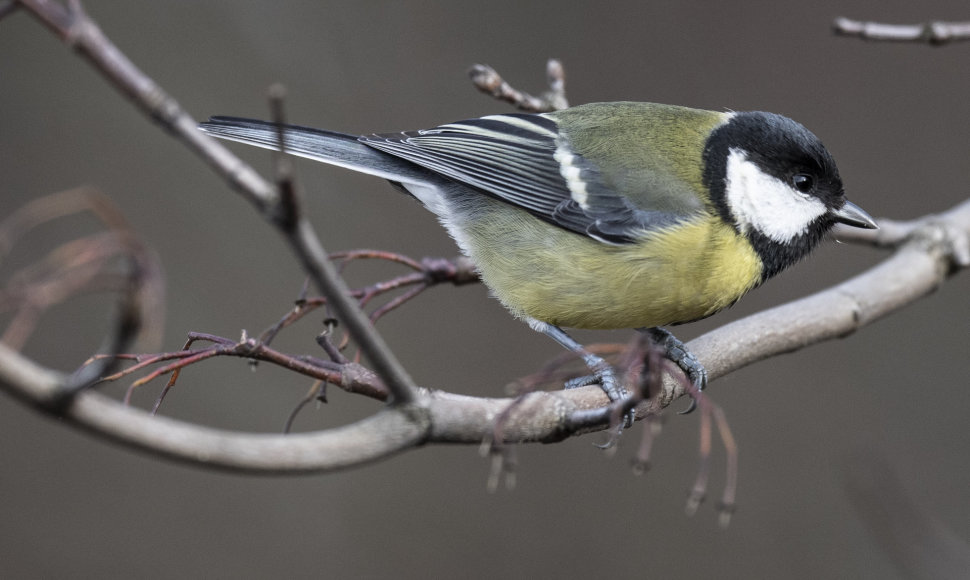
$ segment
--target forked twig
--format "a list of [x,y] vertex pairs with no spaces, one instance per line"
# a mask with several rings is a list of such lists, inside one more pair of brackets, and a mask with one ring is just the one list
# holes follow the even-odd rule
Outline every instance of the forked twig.
[[546,72],[549,86],[548,90],[538,97],[529,94],[513,87],[502,78],[496,70],[489,66],[480,64],[474,65],[468,72],[474,86],[483,92],[499,100],[509,103],[518,108],[530,112],[540,113],[565,109],[569,106],[565,93],[565,74],[561,62],[555,59],[550,59],[547,63]]

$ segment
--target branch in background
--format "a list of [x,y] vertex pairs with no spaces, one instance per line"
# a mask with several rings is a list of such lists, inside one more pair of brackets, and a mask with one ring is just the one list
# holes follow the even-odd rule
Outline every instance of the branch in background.
[[935,46],[940,46],[955,41],[961,41],[970,40],[970,22],[947,22],[933,21],[919,24],[907,25],[898,25],[854,20],[847,18],[841,17],[834,20],[833,29],[837,35],[861,38],[865,40],[919,43],[924,43]]
[[[50,221],[73,214],[90,213],[106,227],[107,231],[64,243],[36,262],[13,273],[6,287],[0,294],[0,312],[12,312],[13,316],[0,338],[3,343],[15,349],[22,348],[44,313],[52,307],[84,293],[103,292],[120,292],[119,314],[100,350],[108,355],[79,370],[64,387],[62,399],[51,403],[60,409],[78,392],[92,385],[117,365],[116,355],[129,349],[136,337],[141,337],[142,347],[155,348],[160,344],[164,323],[164,279],[156,256],[142,244],[120,211],[108,197],[90,188],[79,188],[40,198],[15,211],[0,223],[0,263],[4,260],[29,231]],[[118,260],[124,263],[120,273],[117,267]]]
[[569,106],[565,93],[565,74],[561,62],[555,59],[550,59],[547,64],[547,81],[550,89],[538,97],[533,96],[510,85],[501,77],[495,69],[486,65],[476,64],[469,71],[469,75],[475,87],[497,99],[509,103],[522,110],[535,113],[548,112],[564,109]]
[[[152,410],[153,415],[183,368],[216,357],[238,357],[271,363],[325,383],[333,384],[350,393],[360,394],[382,401],[390,400],[391,394],[377,375],[360,365],[348,361],[340,352],[347,344],[333,345],[329,340],[335,324],[325,319],[326,330],[317,339],[330,361],[311,356],[287,354],[270,348],[270,344],[280,332],[328,303],[325,298],[300,296],[294,307],[256,338],[250,338],[245,331],[238,341],[206,333],[190,332],[187,340],[180,351],[150,354],[101,354],[91,357],[84,365],[100,363],[108,358],[135,362],[132,366],[109,376],[101,375],[101,382],[111,382],[130,377],[153,366],[157,368],[134,381],[129,387],[123,401],[129,404],[133,390],[165,375],[170,375],[171,379]],[[411,260],[398,254],[368,250],[360,250],[332,255],[332,259],[340,259],[344,265],[358,259],[382,259],[406,265],[418,271],[349,292],[364,307],[375,297],[411,285],[411,289],[389,300],[370,315],[371,320],[375,321],[432,286],[443,283],[461,285],[478,281],[477,272],[468,258]],[[208,347],[192,348],[197,341],[212,343]]]
[[[369,319],[373,325],[384,316],[436,284],[448,283],[458,286],[480,281],[475,267],[471,260],[463,256],[452,259],[436,258],[424,258],[418,261],[396,253],[377,250],[361,249],[330,254],[330,259],[338,263],[338,273],[342,275],[346,267],[355,261],[369,259],[377,259],[404,265],[413,272],[352,290],[349,294],[356,299],[361,308],[366,308],[374,299],[403,288],[409,288],[406,292],[395,297],[371,313]],[[268,345],[282,329],[298,321],[311,312],[327,304],[326,298],[307,297],[305,288],[295,306],[276,323],[259,335],[259,341]],[[335,327],[337,321],[328,315],[326,321],[328,326]],[[340,348],[344,347],[346,341],[341,341]],[[332,356],[335,361],[340,357]],[[321,344],[325,349],[327,344]]]
[[825,340],[843,337],[898,309],[930,293],[942,284],[948,276],[970,265],[970,199],[930,220],[916,220],[920,226],[897,223],[899,232],[912,229],[892,256],[862,274],[817,294],[744,318],[698,338],[688,345],[694,352],[705,351],[709,355],[701,358],[712,379],[757,361],[779,354],[794,351]]
[[[368,358],[384,381],[392,395],[391,403],[398,405],[409,405],[414,403],[416,386],[412,378],[375,329],[371,321],[355,299],[335,266],[328,256],[312,226],[306,218],[301,205],[285,150],[285,142],[281,141],[281,151],[278,155],[275,164],[280,195],[278,203],[271,207],[266,216],[279,230],[290,245],[304,269],[320,289],[339,318],[348,328],[359,347]],[[283,89],[277,86],[271,93],[271,105],[275,123],[281,126],[285,123],[283,111]]]
[[85,213],[90,214],[107,228],[107,232],[86,237],[62,245],[34,264],[13,274],[0,299],[0,311],[18,311],[17,317],[8,326],[0,341],[19,350],[33,331],[37,316],[47,309],[79,293],[95,291],[123,290],[127,282],[121,280],[106,267],[111,259],[127,256],[139,270],[139,301],[142,305],[139,316],[146,322],[139,338],[143,348],[154,349],[160,345],[164,326],[164,280],[157,257],[141,243],[120,210],[107,196],[92,188],[82,187],[38,198],[9,214],[0,224],[0,263],[4,262],[18,242],[34,228],[63,217]]
[[66,7],[52,0],[18,0],[24,8],[69,44],[137,107],[195,153],[259,210],[263,217],[274,224],[289,244],[314,282],[326,296],[363,351],[392,392],[394,403],[405,404],[413,401],[413,381],[355,302],[344,293],[346,289],[312,228],[299,211],[294,196],[281,197],[274,187],[222,145],[198,130],[196,121],[185,112],[178,103],[140,70],[108,39],[82,9],[79,1],[74,0]]
[[[504,443],[551,442],[609,426],[623,400],[611,407],[601,389],[593,386],[569,391],[535,392],[518,399],[473,397],[411,388],[405,374],[396,385],[387,383],[396,401],[414,400],[414,404],[388,407],[367,419],[339,429],[290,436],[242,434],[191,425],[128,408],[95,392],[81,393],[63,413],[66,421],[121,443],[189,463],[232,470],[268,473],[328,471],[360,465],[430,442],[478,444],[495,430],[495,418],[503,413],[502,438]],[[850,333],[932,291],[951,274],[969,263],[970,201],[947,212],[919,222],[900,223],[887,238],[866,241],[898,249],[888,260],[848,281],[809,297],[752,316],[708,333],[689,345],[714,379],[755,361]],[[48,0],[22,0],[21,4],[75,48],[136,105],[217,170],[273,224],[280,228],[320,288],[339,288],[340,278],[299,210],[296,193],[284,195],[216,142],[196,130],[195,121],[111,44],[73,1],[69,9]],[[0,344],[0,385],[16,396],[50,412],[49,402],[61,394],[68,379],[42,367]],[[536,99],[509,86],[491,68],[477,67],[476,85],[499,98],[533,110],[551,110],[566,106],[561,65],[550,61],[551,94]],[[655,415],[685,392],[685,382],[669,379],[637,409],[639,417]],[[366,352],[385,380],[395,377],[393,357],[386,358],[378,337]],[[361,334],[350,328],[358,342],[367,341],[368,323]],[[255,348],[259,345],[241,341],[232,348]]]

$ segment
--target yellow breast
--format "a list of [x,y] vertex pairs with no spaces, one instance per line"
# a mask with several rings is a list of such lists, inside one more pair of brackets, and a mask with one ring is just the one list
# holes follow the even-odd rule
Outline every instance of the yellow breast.
[[471,227],[466,227],[462,244],[477,264],[484,280],[498,299],[515,314],[566,327],[596,329],[648,327],[687,322],[708,316],[729,306],[761,281],[762,263],[749,243],[714,215],[655,232],[641,243],[612,246],[549,225],[523,212],[497,202],[486,205]]

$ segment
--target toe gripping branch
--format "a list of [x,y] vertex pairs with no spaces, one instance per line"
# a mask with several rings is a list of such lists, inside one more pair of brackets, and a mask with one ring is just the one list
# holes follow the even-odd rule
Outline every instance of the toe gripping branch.
[[[611,402],[619,401],[630,394],[616,377],[615,371],[609,363],[601,357],[588,351],[579,343],[559,327],[536,320],[529,320],[529,325],[535,330],[548,336],[564,347],[580,356],[592,374],[567,381],[564,387],[568,389],[586,386],[598,383]],[[635,422],[635,410],[631,409],[624,417],[623,428],[629,428]]]
[[[564,347],[580,356],[593,374],[571,380],[565,384],[565,388],[570,389],[598,383],[611,401],[620,400],[629,394],[617,377],[612,366],[602,358],[588,351],[559,327],[531,319],[529,323],[532,328],[550,337]],[[649,337],[654,344],[663,349],[665,357],[675,364],[684,372],[696,391],[688,393],[692,396],[691,404],[680,414],[688,414],[698,407],[694,397],[706,387],[708,379],[706,370],[693,353],[687,349],[686,345],[666,329],[659,327],[637,329]],[[635,411],[631,409],[624,418],[624,428],[630,427],[635,419]]]
[[695,396],[706,388],[708,380],[707,371],[701,363],[691,351],[687,349],[686,345],[666,329],[659,327],[643,328],[637,330],[647,334],[655,344],[663,349],[667,358],[678,366],[685,374],[696,390],[696,392],[689,392],[692,398],[689,407],[679,414],[688,414],[695,410],[697,406]]

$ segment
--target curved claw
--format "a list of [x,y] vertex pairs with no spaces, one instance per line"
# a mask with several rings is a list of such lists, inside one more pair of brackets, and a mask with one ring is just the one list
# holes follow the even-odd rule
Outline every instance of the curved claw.
[[[629,397],[629,393],[625,387],[617,380],[613,368],[607,365],[605,369],[594,369],[598,376],[597,381],[612,403],[617,404],[623,401]],[[618,427],[614,439],[617,441],[623,429],[632,427],[636,418],[635,409],[631,408],[624,413],[622,422]],[[612,441],[606,448],[611,447],[616,441]]]
[[594,375],[587,375],[585,376],[577,377],[566,381],[563,386],[565,390],[579,388],[599,383],[599,378]]
[[707,386],[707,371],[701,363],[691,351],[687,349],[686,345],[667,330],[659,327],[652,328],[638,329],[648,334],[657,345],[664,349],[666,358],[676,364],[686,375],[696,390],[696,393],[689,393],[692,398],[690,403],[686,409],[677,413],[685,416],[697,409],[696,395],[700,394]]
[[[621,400],[628,395],[625,389],[619,387],[620,394],[618,399],[613,399],[609,390],[605,387],[602,378],[595,375],[585,375],[587,376],[570,379],[563,384],[563,388],[567,390],[580,388],[598,384],[614,403]],[[606,443],[602,445],[595,444],[601,449],[608,449],[614,445],[619,438],[620,433],[625,429],[629,429],[637,420],[637,413],[636,409],[631,409],[623,414],[623,423],[620,427],[620,431]]]
[[632,426],[635,422],[636,418],[636,414],[634,409],[631,409],[625,414],[624,419],[623,428],[628,428]]
[[677,412],[680,415],[686,415],[691,413],[696,410],[697,406],[696,399],[691,398],[689,405],[686,409]]
[[631,410],[624,414],[624,419],[622,423],[612,425],[608,432],[610,437],[602,444],[594,443],[593,445],[600,449],[607,450],[613,448],[617,445],[624,430],[632,426],[635,420],[635,413],[632,408]]
[[607,450],[613,448],[618,443],[620,435],[622,428],[613,433],[606,442],[601,444],[597,443],[593,443],[594,446],[598,448],[603,450]]

